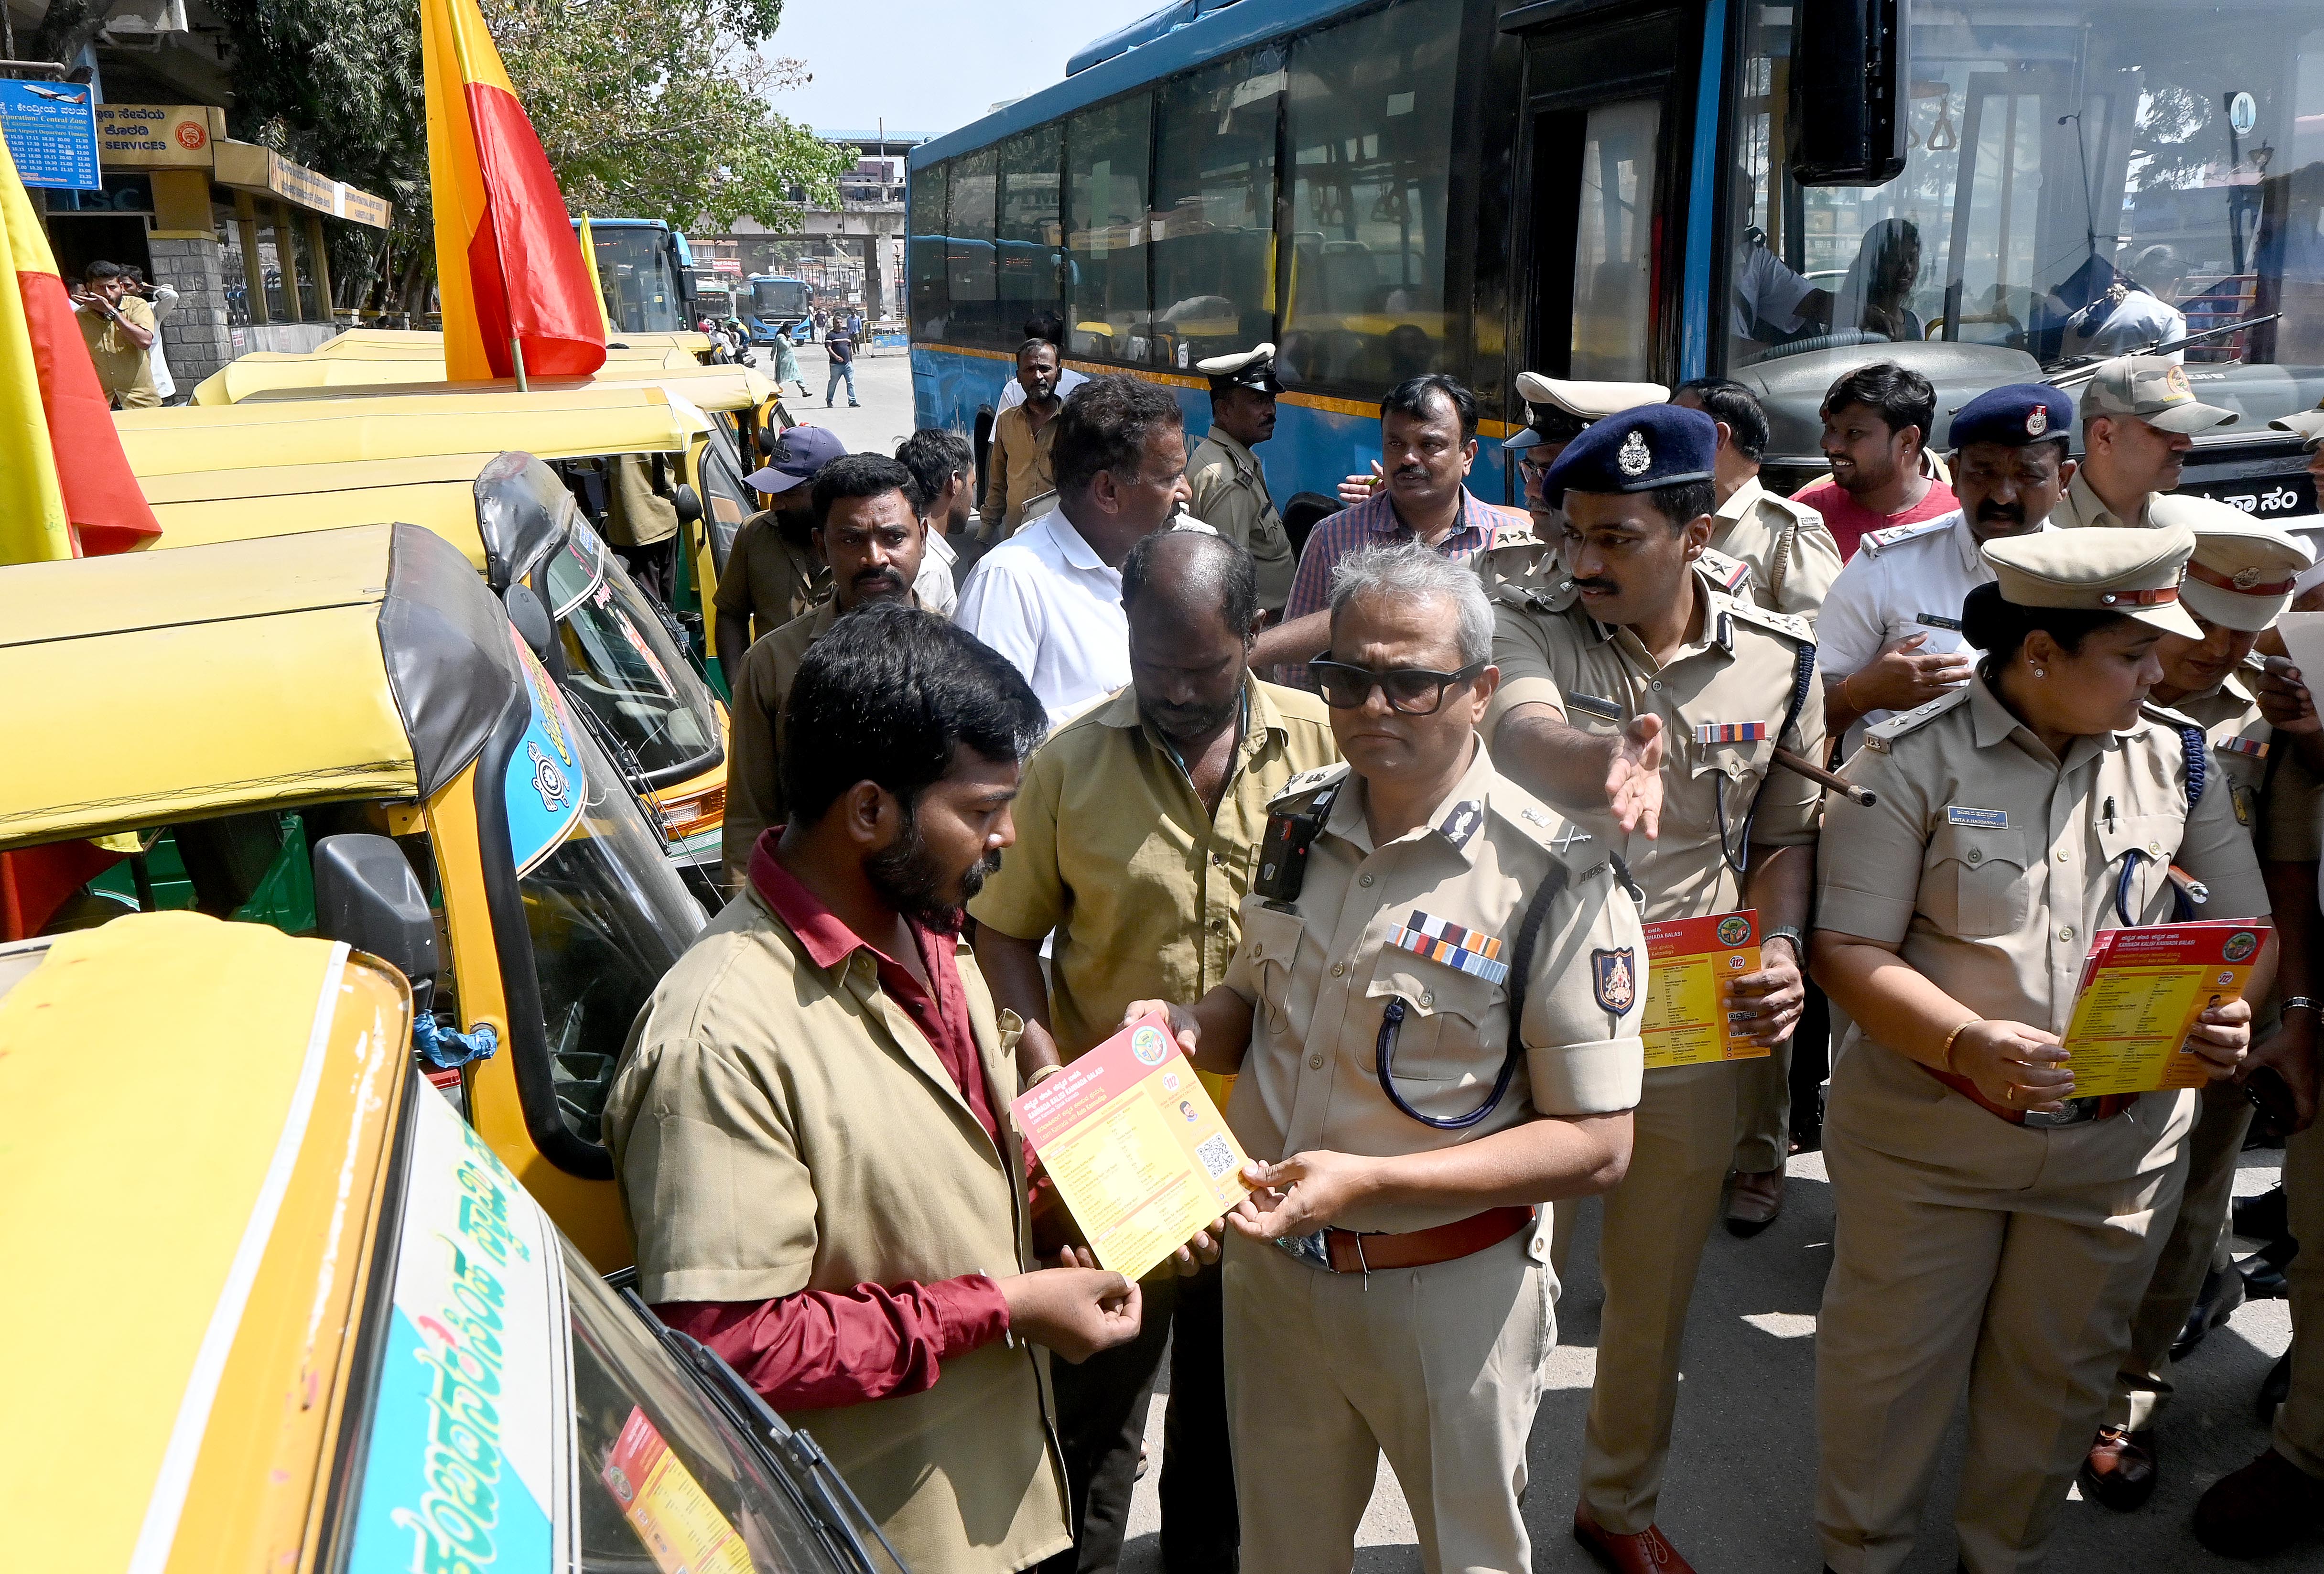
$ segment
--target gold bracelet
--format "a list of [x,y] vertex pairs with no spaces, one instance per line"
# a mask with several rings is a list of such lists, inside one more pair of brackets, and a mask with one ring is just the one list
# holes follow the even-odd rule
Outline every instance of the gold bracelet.
[[1950,1074],[1959,1074],[1953,1065],[1953,1053],[1956,1043],[1961,1033],[1983,1019],[1972,1017],[1962,1022],[1949,1033],[1943,1042],[1941,1051],[1940,1067]]
[[1839,687],[1839,696],[1844,708],[1851,710],[1855,709],[1848,693],[1848,685],[1857,674],[1852,673],[1843,677]]

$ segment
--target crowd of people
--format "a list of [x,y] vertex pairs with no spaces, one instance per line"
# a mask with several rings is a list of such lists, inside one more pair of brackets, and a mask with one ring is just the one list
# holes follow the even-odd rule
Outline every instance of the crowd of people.
[[[2324,594],[2324,572],[2298,537],[2173,488],[2193,433],[2224,419],[2167,360],[2131,356],[2099,366],[2077,400],[2044,383],[1997,387],[1959,408],[1940,456],[1931,384],[1891,362],[1840,376],[1821,408],[1831,478],[1786,499],[1760,483],[1768,419],[1744,387],[1520,382],[1522,511],[1475,495],[1476,401],[1449,376],[1415,375],[1380,401],[1380,456],[1296,546],[1259,463],[1280,390],[1268,345],[1205,362],[1213,426],[1191,452],[1179,399],[1145,379],[1073,374],[1033,324],[984,468],[959,434],[918,431],[890,458],[794,426],[750,480],[773,504],[742,525],[715,595],[715,647],[733,689],[724,874],[734,897],[655,992],[617,1072],[605,1118],[646,1299],[811,1431],[911,1568],[1093,1572],[1116,1566],[1165,1348],[1172,1372],[1158,1483],[1167,1569],[1345,1571],[1382,1455],[1397,1473],[1429,1569],[1530,1569],[1522,1499],[1577,1201],[1601,1197],[1600,1335],[1572,1532],[1617,1574],[1684,1574],[1690,1563],[1656,1525],[1691,1300],[1711,1230],[1755,1236],[1783,1211],[1795,1055],[1830,1058],[1821,1141],[1838,1220],[1818,1330],[1816,1536],[1834,1574],[1889,1574],[1911,1557],[1949,1422],[1966,1395],[1969,1433],[1952,1523],[1969,1574],[2039,1568],[2070,1490],[2127,1511],[2155,1489],[2174,1346],[2225,1317],[2219,1253],[2255,1091],[2284,1111],[2289,1233],[2324,1244],[2324,1135],[2315,1131],[2317,864],[2324,851],[2324,727],[2274,623]],[[1250,1197],[1139,1282],[1099,1266],[1010,1124],[1010,1102],[1149,1011],[1162,1011],[1249,1157]],[[2246,924],[2258,952],[2246,990],[2200,1010],[2182,1046],[2200,1091],[2080,1095],[2063,1042],[2092,937],[2189,914]],[[2203,1494],[2195,1534],[2231,1557],[2314,1543],[2324,1499],[2324,1253],[2291,1258],[2296,1321],[2271,1449]],[[1746,916],[1757,962],[1718,988],[1730,1049],[1702,1059],[1647,1050],[1648,927]]]

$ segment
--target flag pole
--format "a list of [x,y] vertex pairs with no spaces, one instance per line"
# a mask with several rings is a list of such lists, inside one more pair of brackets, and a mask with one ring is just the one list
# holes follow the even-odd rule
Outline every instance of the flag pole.
[[515,380],[520,391],[530,391],[525,366],[521,337],[512,335],[511,343]]

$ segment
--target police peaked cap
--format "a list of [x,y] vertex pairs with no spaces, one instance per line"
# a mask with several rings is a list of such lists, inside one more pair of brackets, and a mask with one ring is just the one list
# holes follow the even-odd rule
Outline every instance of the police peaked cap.
[[1270,343],[1263,343],[1250,351],[1205,358],[1196,363],[1196,369],[1207,377],[1213,393],[1240,386],[1271,394],[1284,392],[1284,386],[1275,373],[1273,364],[1275,346]]
[[1711,417],[1699,410],[1665,403],[1646,404],[1595,421],[1568,445],[1545,477],[1545,488],[1553,493],[1568,491],[1599,493],[1630,493],[1712,479],[1718,426]]

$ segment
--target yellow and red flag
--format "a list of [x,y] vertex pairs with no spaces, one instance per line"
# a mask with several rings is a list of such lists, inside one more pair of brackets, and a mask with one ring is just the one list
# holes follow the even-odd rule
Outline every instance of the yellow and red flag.
[[429,155],[448,380],[511,378],[516,372],[512,343],[521,344],[527,376],[570,377],[592,374],[605,362],[605,336],[595,277],[586,267],[546,154],[513,90],[475,0],[420,0]]
[[0,140],[0,256],[7,275],[0,281],[0,565],[128,551],[161,531],[129,465],[54,257],[5,143]]

